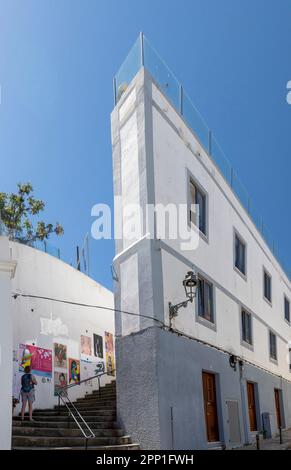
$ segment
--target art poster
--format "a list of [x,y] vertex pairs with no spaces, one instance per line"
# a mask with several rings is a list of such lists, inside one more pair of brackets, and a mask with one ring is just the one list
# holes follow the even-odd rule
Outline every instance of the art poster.
[[54,395],[58,397],[58,393],[63,387],[67,386],[67,373],[63,372],[59,372],[55,371],[54,374]]
[[91,337],[83,335],[81,335],[81,354],[85,356],[91,356],[92,354],[92,344]]
[[105,332],[105,341],[106,361],[106,367],[108,375],[110,375],[114,376],[115,374],[115,368],[114,353],[114,349],[113,336],[111,333]]
[[19,347],[19,371],[23,373],[26,366],[31,366],[31,373],[40,376],[52,378],[52,350],[48,349],[40,348],[36,346],[20,344]]
[[103,337],[99,335],[95,334],[93,334],[93,342],[94,352],[94,356],[99,358],[103,358]]
[[94,372],[95,376],[97,374],[104,373],[105,371],[105,365],[103,361],[100,361],[96,363]]
[[54,343],[54,367],[56,368],[67,369],[67,346],[59,343]]
[[76,359],[69,358],[69,384],[79,383],[80,381],[80,361]]

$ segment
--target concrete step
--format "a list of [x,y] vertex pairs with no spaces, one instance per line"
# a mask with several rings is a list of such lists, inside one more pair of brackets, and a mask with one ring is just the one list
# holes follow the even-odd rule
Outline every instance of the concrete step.
[[[74,421],[70,420],[70,424],[68,427],[68,420],[62,421],[33,421],[32,423],[28,420],[21,423],[20,420],[13,420],[12,427],[13,425],[13,429],[19,427],[24,428],[22,427],[44,428],[48,428],[57,430],[57,428],[78,429],[77,425]],[[108,428],[117,429],[118,427],[117,422],[113,421],[106,421],[102,420],[100,421],[96,421],[90,422],[91,429],[110,429]]]
[[[62,421],[66,421],[66,416],[64,415],[48,416],[44,416],[40,415],[36,416],[33,415],[33,419],[37,422],[42,421],[54,422]],[[86,421],[91,422],[105,422],[116,421],[114,415],[104,415],[102,416],[98,415],[96,416],[86,416]],[[21,419],[20,417],[16,417],[12,419],[19,422]],[[67,422],[69,421],[73,422],[73,418],[71,416],[70,419],[67,416]]]
[[[77,428],[71,429],[65,427],[63,428],[58,428],[36,427],[29,427],[20,425],[19,427],[13,426],[13,436],[31,436],[54,437],[83,437],[81,430]],[[122,437],[124,432],[120,429],[92,429],[96,437]]]
[[[102,406],[93,402],[93,403],[88,405],[74,403],[75,408],[80,411],[88,411],[93,410],[97,411],[102,410],[114,410],[116,409],[116,405],[115,403],[109,404]],[[67,411],[68,411],[68,409],[65,405],[59,406],[61,407],[55,406],[52,410],[51,408],[45,409],[36,409],[35,408],[34,413],[45,412],[43,413],[50,412]],[[71,409],[75,409],[71,407],[68,403],[68,407]]]
[[[60,437],[38,436],[12,436],[12,447],[48,447],[46,448],[55,447],[67,447],[84,446],[84,438],[78,437]],[[110,446],[115,445],[131,444],[131,440],[129,436],[124,436],[122,437],[99,437],[93,438],[89,440],[89,446]]]
[[[90,400],[86,401],[81,401],[72,403],[78,408],[81,407],[87,407],[91,408],[95,406],[98,408],[112,406],[110,407],[115,407],[116,405],[116,400],[101,401],[97,400]],[[58,405],[55,405],[54,409],[58,409]],[[63,403],[62,405],[61,403],[61,407],[64,407]]]
[[[95,451],[108,451],[135,450],[139,450],[139,444],[135,443],[131,444],[114,445],[106,446],[92,446],[88,445],[88,450]],[[65,447],[30,447],[16,446],[12,449],[17,450],[42,450],[59,451],[57,450],[70,451],[74,450],[79,451],[83,451],[84,449],[84,444],[83,446]]]
[[97,399],[104,400],[116,400],[116,394],[111,393],[105,394],[101,394],[95,393],[97,394],[88,394],[84,397],[76,399],[78,400],[76,401],[89,400],[93,400]]
[[86,403],[84,404],[99,403],[104,404],[109,402],[110,403],[114,402],[115,404],[116,402],[116,397],[103,398],[95,397],[89,397],[89,396],[85,399],[78,399],[72,403],[76,404],[81,403],[79,404]]
[[[113,409],[101,409],[97,410],[93,409],[87,410],[82,410],[82,416],[110,416],[116,413],[116,408],[111,408]],[[36,411],[37,410],[33,411],[33,417],[44,416],[42,417],[49,416],[68,416],[68,411],[69,410],[65,409],[59,412],[56,410],[48,410],[44,411],[40,410]]]
[[88,403],[93,402],[97,402],[95,401],[101,402],[116,401],[116,396],[111,396],[113,395],[106,397],[99,397],[98,395],[94,396],[93,395],[91,396],[88,395],[87,397],[81,399],[77,399],[74,403],[80,403],[84,402]]

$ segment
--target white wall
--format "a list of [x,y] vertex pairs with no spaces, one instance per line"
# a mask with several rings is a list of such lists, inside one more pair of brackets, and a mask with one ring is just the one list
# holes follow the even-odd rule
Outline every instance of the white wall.
[[10,259],[8,239],[4,237],[0,237],[0,316],[1,320],[0,337],[0,375],[1,379],[0,394],[0,450],[6,450],[11,448],[12,405],[12,399],[11,395],[12,385],[12,326],[11,303],[11,276],[13,275],[16,265]]
[[[291,339],[291,328],[284,319],[284,294],[291,300],[290,282],[247,214],[213,162],[176,112],[155,85],[153,85],[153,100],[156,105],[152,107],[153,115],[153,130],[156,204],[187,203],[187,172],[190,172],[208,195],[208,205],[209,235],[207,241],[201,238],[198,249],[193,251],[181,251],[180,240],[167,240],[163,255],[164,308],[166,321],[168,321],[168,302],[176,303],[184,299],[184,293],[181,283],[190,265],[194,266],[214,283],[216,323],[216,331],[198,323],[195,319],[195,306],[191,305],[185,310],[180,310],[175,326],[186,333],[225,349],[229,350],[290,380],[288,356],[288,343]],[[234,270],[233,248],[234,228],[247,243],[247,280]],[[253,314],[254,352],[241,345],[240,326],[240,310],[242,304]],[[263,265],[272,276],[272,303],[271,307],[263,298]],[[278,361],[277,365],[269,360],[269,327],[277,334]]]
[[[93,333],[103,336],[103,349],[105,365],[105,346],[104,335],[105,331],[114,334],[114,313],[109,310],[90,308],[55,302],[50,300],[27,298],[20,296],[13,301],[13,343],[14,355],[17,355],[19,344],[34,344],[42,348],[53,349],[53,343],[60,343],[67,346],[67,358],[80,359],[80,335],[90,336],[93,345]],[[35,249],[16,243],[11,243],[12,255],[18,262],[18,269],[12,284],[13,292],[76,302],[113,308],[113,294],[108,290],[82,273],[56,258]],[[54,395],[54,379],[48,382],[37,375],[38,384],[36,390],[36,397],[35,408],[50,408],[57,404],[57,399]],[[71,399],[84,396],[98,386],[96,379],[91,385],[83,384],[74,388],[70,393]],[[94,364],[87,365],[81,361],[81,380],[85,378],[84,368],[87,367],[89,376],[94,375],[95,365],[100,359],[94,357]],[[18,362],[14,362],[14,374],[18,372]],[[102,384],[111,381],[110,377],[103,378]],[[19,405],[15,412],[19,411]]]

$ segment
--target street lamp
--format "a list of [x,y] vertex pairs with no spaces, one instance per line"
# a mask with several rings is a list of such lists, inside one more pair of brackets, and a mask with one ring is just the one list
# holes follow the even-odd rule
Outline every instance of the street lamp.
[[193,271],[189,271],[186,275],[182,283],[185,290],[185,294],[187,298],[188,299],[175,305],[172,305],[170,301],[169,304],[169,311],[170,329],[172,329],[172,324],[173,318],[177,317],[179,309],[183,307],[184,307],[185,309],[190,301],[192,303],[196,295],[198,280],[197,275],[195,275]]

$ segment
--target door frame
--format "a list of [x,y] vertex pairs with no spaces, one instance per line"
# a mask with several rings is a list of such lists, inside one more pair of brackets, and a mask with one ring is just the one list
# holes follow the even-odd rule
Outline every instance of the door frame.
[[[202,369],[201,373],[202,391],[203,414],[204,418],[205,432],[205,438],[208,448],[224,443],[223,420],[222,414],[221,399],[220,382],[220,378],[219,374],[212,370]],[[215,383],[216,405],[217,422],[218,432],[218,441],[208,441],[207,430],[207,426],[205,412],[205,400],[204,395],[203,374],[205,373],[214,376]]]
[[274,392],[275,412],[275,419],[276,429],[279,430],[279,425],[278,427],[279,421],[279,419],[277,411],[276,400],[276,395],[278,392],[278,397],[279,409],[280,417],[281,429],[285,429],[285,424],[284,407],[283,394],[282,389],[276,388],[274,388]]
[[[253,435],[261,431],[262,427],[261,422],[260,409],[259,396],[258,383],[251,380],[246,379],[246,393],[247,403],[246,401],[247,409],[248,428],[248,432],[252,435]],[[250,417],[249,408],[249,399],[248,388],[248,384],[252,384],[254,388],[254,395],[255,411],[256,425],[257,429],[253,431],[251,429]]]

